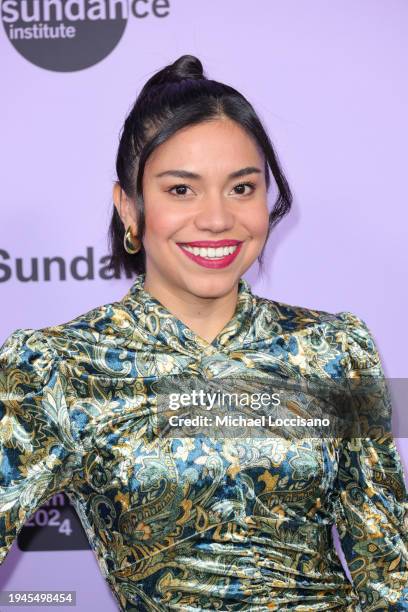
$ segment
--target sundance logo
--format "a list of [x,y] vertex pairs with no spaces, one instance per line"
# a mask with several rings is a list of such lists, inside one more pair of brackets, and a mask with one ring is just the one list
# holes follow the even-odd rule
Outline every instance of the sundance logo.
[[42,68],[62,72],[77,71],[94,65],[109,55],[119,42],[124,32],[129,15],[139,18],[154,17],[166,17],[169,13],[169,0],[80,0],[3,0],[1,6],[1,15],[6,34],[14,47],[25,59]]
[[[70,278],[78,281],[89,280],[93,280],[97,277],[104,280],[117,279],[121,278],[120,272],[109,269],[109,254],[99,258],[95,255],[93,247],[86,247],[86,255],[80,255],[73,257],[70,261],[60,256],[56,256],[40,258],[31,256],[30,260],[18,257],[13,261],[9,252],[0,248],[0,283],[4,283],[14,279],[24,283],[44,281],[65,281]],[[134,275],[126,273],[126,278],[133,278]]]

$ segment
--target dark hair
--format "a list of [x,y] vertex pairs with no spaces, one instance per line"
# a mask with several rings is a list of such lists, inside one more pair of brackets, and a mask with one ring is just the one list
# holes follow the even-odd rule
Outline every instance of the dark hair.
[[[150,78],[145,84],[126,119],[121,132],[116,161],[117,181],[128,197],[136,202],[138,225],[138,238],[142,241],[145,229],[144,206],[142,187],[143,174],[147,159],[156,148],[179,130],[187,126],[222,117],[227,117],[241,125],[257,142],[265,155],[265,175],[267,191],[270,185],[269,167],[271,169],[278,188],[279,193],[269,217],[267,240],[272,229],[290,210],[292,202],[292,195],[269,137],[251,104],[235,89],[227,85],[207,78],[203,73],[203,66],[199,59],[191,55],[183,55],[172,64],[165,67]],[[145,272],[145,253],[143,245],[137,254],[128,254],[123,245],[125,229],[117,210],[114,206],[108,234],[110,253],[108,267],[119,275],[122,268],[128,276]],[[258,259],[261,268],[266,241],[264,247]]]

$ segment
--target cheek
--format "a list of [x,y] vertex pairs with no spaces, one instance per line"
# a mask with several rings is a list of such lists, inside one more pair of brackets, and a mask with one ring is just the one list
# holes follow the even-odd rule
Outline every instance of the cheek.
[[252,211],[245,212],[241,219],[242,224],[245,225],[253,237],[261,239],[265,237],[267,233],[269,224],[269,213],[266,203],[265,205],[261,205],[257,208],[250,210]]
[[166,210],[166,207],[157,205],[150,206],[145,208],[145,232],[146,236],[150,235],[155,237],[157,239],[170,237],[180,226],[180,220],[179,215],[177,215],[169,209]]

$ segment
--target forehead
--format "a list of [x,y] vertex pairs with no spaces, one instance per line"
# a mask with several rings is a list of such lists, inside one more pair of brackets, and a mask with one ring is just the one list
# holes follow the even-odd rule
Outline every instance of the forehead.
[[250,162],[261,163],[262,155],[261,150],[254,138],[249,134],[237,123],[229,119],[224,118],[204,122],[183,128],[177,132],[157,148],[150,156],[146,165],[146,172],[149,167],[152,171],[165,170],[165,166],[173,167],[178,166],[199,168],[203,170],[207,167],[229,170],[246,165]]

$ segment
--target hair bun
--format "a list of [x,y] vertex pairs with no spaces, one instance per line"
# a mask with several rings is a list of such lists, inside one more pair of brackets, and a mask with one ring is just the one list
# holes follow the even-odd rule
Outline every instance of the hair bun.
[[173,82],[180,82],[187,79],[196,80],[204,79],[206,78],[203,73],[203,67],[201,62],[197,57],[190,55],[183,55],[171,64],[165,67],[151,77],[145,85],[140,95],[142,97],[153,87]]
[[201,62],[197,57],[190,55],[183,55],[176,60],[173,64],[168,67],[169,72],[169,76],[173,76],[180,80],[187,79],[201,79],[205,78],[203,72],[203,66]]

